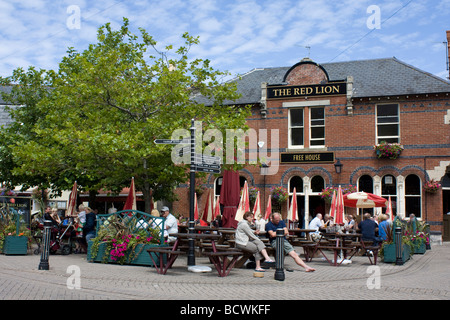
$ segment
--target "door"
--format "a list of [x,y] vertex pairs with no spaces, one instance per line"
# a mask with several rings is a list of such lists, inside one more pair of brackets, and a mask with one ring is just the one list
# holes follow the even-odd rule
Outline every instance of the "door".
[[443,190],[443,237],[443,241],[450,241],[450,190]]

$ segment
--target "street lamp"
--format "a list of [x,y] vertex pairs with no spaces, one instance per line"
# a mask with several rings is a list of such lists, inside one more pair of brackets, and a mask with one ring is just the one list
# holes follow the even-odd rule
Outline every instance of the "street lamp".
[[337,159],[337,161],[334,165],[335,169],[335,172],[338,174],[340,174],[342,171],[343,164],[340,161],[340,159]]

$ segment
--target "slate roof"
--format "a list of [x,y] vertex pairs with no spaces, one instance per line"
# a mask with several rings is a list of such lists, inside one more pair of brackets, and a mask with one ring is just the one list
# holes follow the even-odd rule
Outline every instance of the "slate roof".
[[[403,62],[394,57],[390,58],[329,63],[321,64],[328,73],[330,81],[344,80],[349,76],[353,76],[354,98],[420,94],[450,92],[450,82],[433,75]],[[265,68],[252,70],[246,74],[242,75],[240,79],[230,80],[238,83],[237,91],[242,94],[241,98],[234,102],[236,104],[251,104],[260,102],[261,96],[261,83],[266,82],[269,84],[281,84],[285,74],[291,67],[280,67],[276,68]],[[207,103],[207,100],[199,99],[202,103]]]

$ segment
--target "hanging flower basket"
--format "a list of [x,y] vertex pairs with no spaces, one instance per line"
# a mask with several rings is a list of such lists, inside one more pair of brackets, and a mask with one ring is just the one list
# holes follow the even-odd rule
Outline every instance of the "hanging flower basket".
[[273,186],[270,191],[272,195],[272,199],[275,203],[280,205],[285,202],[286,202],[288,198],[288,194],[287,189],[281,186]]
[[378,159],[391,159],[393,160],[398,158],[403,150],[404,150],[403,146],[398,143],[388,143],[384,141],[382,141],[382,142],[374,146],[374,149],[376,153]]
[[[332,196],[334,191],[338,192],[338,187],[332,186],[330,187],[328,187],[322,190],[321,194],[321,198],[327,203],[330,204],[332,200]],[[343,185],[345,186],[341,186],[342,193],[345,194],[356,192],[357,192],[357,190],[356,186],[352,185]]]
[[427,181],[425,182],[423,188],[425,192],[432,193],[437,193],[441,188],[441,184],[433,179],[429,181]]

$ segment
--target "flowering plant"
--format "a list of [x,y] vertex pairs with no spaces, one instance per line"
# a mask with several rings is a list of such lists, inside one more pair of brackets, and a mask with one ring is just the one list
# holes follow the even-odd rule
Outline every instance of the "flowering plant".
[[249,194],[249,199],[251,204],[254,204],[255,203],[258,192],[258,189],[255,187],[251,186],[248,188]]
[[287,189],[281,186],[275,186],[271,188],[270,191],[272,195],[272,199],[279,204],[281,204],[287,200],[288,198],[288,194]]
[[17,223],[20,222],[16,219],[20,219],[20,216],[14,213],[14,209],[10,209],[7,207],[0,210],[0,252],[3,250],[4,242],[7,236],[24,236],[28,237],[28,241],[30,245],[30,237],[31,233],[29,229],[24,225],[20,225],[18,230]]
[[[338,191],[338,187],[330,186],[332,187],[328,187],[322,190],[321,194],[321,198],[325,200],[327,203],[331,203],[333,192],[336,191],[336,195]],[[352,185],[345,185],[340,187],[344,195],[345,194],[352,193],[357,191],[357,190],[356,186]]]
[[441,184],[433,179],[425,182],[423,187],[426,192],[434,193],[438,192],[441,187]]
[[144,246],[140,246],[140,250],[137,250],[139,244],[145,245],[148,244],[160,244],[160,228],[140,228],[135,230],[134,226],[136,226],[138,222],[136,221],[125,223],[116,219],[111,219],[102,225],[98,231],[96,237],[92,240],[90,257],[97,257],[100,244],[105,244],[105,253],[103,262],[107,262],[108,258],[120,264],[131,262],[139,255],[144,248]]
[[0,191],[0,196],[14,196],[16,195],[15,191],[7,188],[1,188]]
[[382,158],[397,159],[398,157],[404,149],[403,146],[398,143],[389,143],[385,141],[383,141],[373,147],[379,159]]

